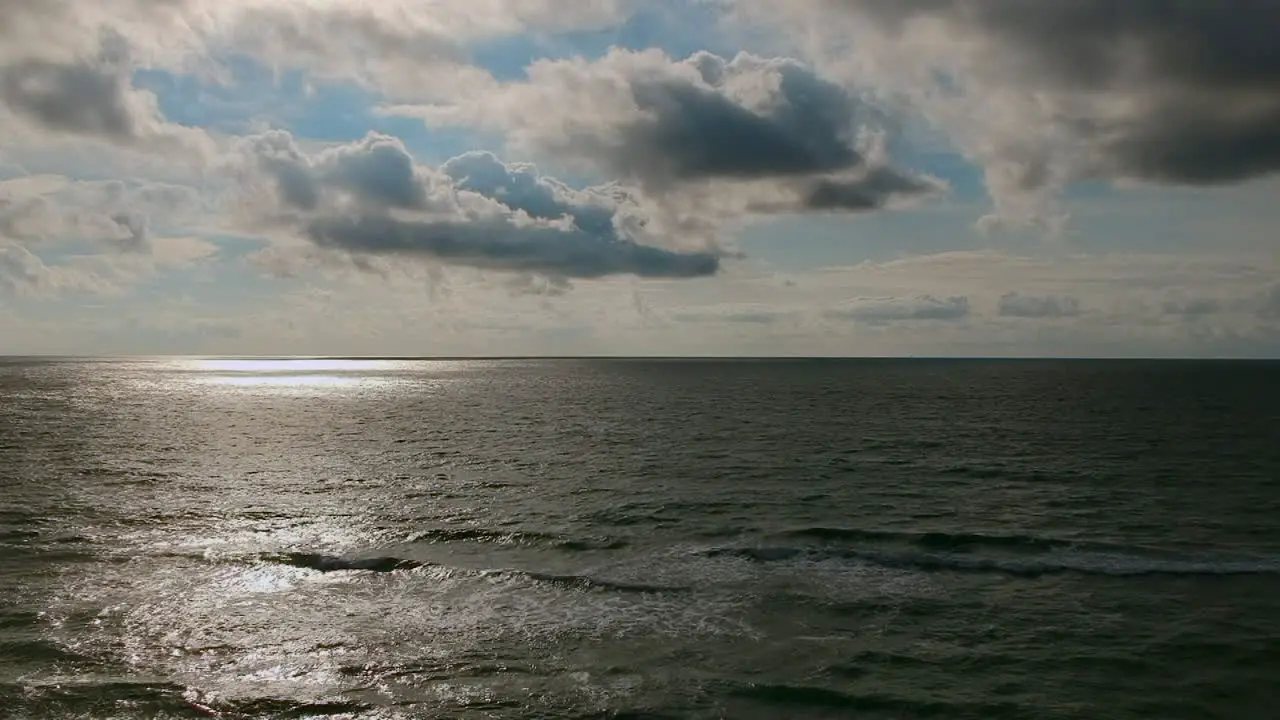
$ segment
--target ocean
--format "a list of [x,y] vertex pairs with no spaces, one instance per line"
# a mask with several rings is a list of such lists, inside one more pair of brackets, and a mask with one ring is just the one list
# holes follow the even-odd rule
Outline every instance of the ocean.
[[0,718],[1276,718],[1280,707],[1280,362],[908,360],[522,360],[460,361],[259,359],[0,360]]

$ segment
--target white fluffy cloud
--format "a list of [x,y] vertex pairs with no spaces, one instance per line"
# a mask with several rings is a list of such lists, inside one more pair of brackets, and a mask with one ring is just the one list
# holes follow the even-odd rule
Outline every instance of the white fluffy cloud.
[[[566,13],[562,4],[549,0],[319,0],[284,2],[273,0],[102,0],[88,4],[71,0],[1,0],[0,11],[0,62],[8,64],[31,58],[62,62],[85,61],[101,65],[104,40],[113,51],[128,47],[130,60],[138,66],[216,72],[218,57],[231,53],[252,56],[273,67],[306,67],[323,76],[361,79],[409,96],[428,85],[430,70],[466,71],[464,46],[469,41],[536,30],[562,30],[602,27],[621,18],[630,0],[591,0]],[[483,74],[469,74],[466,79],[475,80]]]
[[620,17],[620,0],[596,0],[567,13],[557,4],[541,0],[425,0],[278,2],[271,0],[104,0],[97,2],[0,0],[0,127],[12,136],[15,128],[101,140],[132,148],[211,160],[215,144],[204,131],[167,122],[161,114],[154,94],[133,86],[132,71],[145,67],[201,74],[214,83],[227,81],[220,63],[228,56],[250,56],[268,67],[305,69],[315,78],[364,82],[394,99],[421,100],[451,95],[492,81],[488,73],[467,64],[466,42],[536,29],[596,27]]

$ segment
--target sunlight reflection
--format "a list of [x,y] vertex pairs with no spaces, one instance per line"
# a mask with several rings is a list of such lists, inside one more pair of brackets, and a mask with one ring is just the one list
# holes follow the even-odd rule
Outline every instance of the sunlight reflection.
[[136,362],[126,382],[135,388],[159,392],[191,392],[238,397],[253,395],[294,395],[318,397],[334,393],[382,392],[394,388],[414,387],[418,392],[439,389],[443,383],[465,380],[469,371],[477,367],[478,361],[394,358],[254,357],[207,357],[161,358]]
[[367,382],[367,378],[334,376],[330,375],[211,375],[201,377],[197,382],[204,384],[243,387],[278,386],[329,386],[352,385]]
[[404,368],[405,363],[387,360],[312,358],[261,358],[245,359],[223,358],[205,358],[185,361],[183,369],[196,375],[193,379],[196,384],[236,388],[273,388],[324,389],[386,383],[386,375]]
[[403,363],[388,360],[309,358],[267,359],[263,358],[245,359],[210,358],[190,361],[191,369],[211,373],[239,373],[255,375],[286,375],[299,376],[320,373],[363,373],[391,370],[399,368]]

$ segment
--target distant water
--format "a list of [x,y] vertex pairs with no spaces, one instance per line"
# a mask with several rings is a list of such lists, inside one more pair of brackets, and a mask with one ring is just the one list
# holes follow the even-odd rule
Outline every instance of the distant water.
[[0,716],[126,718],[1275,718],[1280,707],[1280,363],[907,361],[42,361],[0,360]]

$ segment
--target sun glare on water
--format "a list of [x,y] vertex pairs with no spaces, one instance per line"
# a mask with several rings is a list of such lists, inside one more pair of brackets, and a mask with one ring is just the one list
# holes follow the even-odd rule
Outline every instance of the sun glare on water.
[[237,359],[209,358],[186,361],[184,369],[195,374],[194,380],[201,384],[229,387],[331,388],[367,384],[382,374],[395,370],[401,363],[385,360],[302,358],[268,359]]

